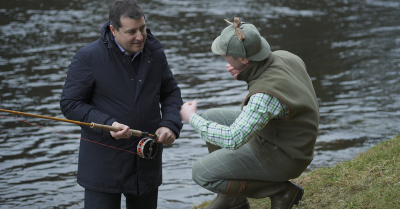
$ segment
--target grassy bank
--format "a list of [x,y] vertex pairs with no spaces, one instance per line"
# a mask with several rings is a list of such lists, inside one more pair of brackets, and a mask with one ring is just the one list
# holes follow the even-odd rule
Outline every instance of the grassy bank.
[[[313,209],[325,208],[338,209],[364,209],[368,208],[385,209],[391,209],[400,208],[400,136],[396,136],[395,138],[381,143],[363,153],[358,154],[355,158],[349,161],[338,163],[336,166],[328,168],[319,168],[303,175],[292,181],[301,186],[306,190],[302,200],[298,206],[292,208]],[[249,199],[252,209],[262,209],[269,208],[270,204],[269,197],[262,199]],[[204,208],[210,201],[197,206],[192,207],[192,209]]]

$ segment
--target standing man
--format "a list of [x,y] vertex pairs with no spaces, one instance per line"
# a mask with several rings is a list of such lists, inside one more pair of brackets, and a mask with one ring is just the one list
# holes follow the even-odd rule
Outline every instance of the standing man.
[[300,176],[313,159],[314,148],[317,136],[319,119],[319,111],[317,99],[309,76],[304,63],[298,56],[286,51],[277,51],[271,52],[269,44],[260,34],[254,25],[240,22],[236,17],[234,23],[224,29],[219,37],[215,39],[212,45],[212,51],[226,59],[228,63],[227,70],[235,79],[247,82],[249,92],[242,104],[242,111],[237,111],[222,109],[212,109],[205,112],[202,117],[196,114],[197,101],[185,103],[181,108],[181,115],[183,120],[191,124],[199,133],[202,139],[206,141],[210,154],[201,158],[193,165],[192,174],[194,181],[203,187],[218,194],[214,200],[206,209],[249,209],[247,198],[260,198],[271,197],[271,209],[290,209],[294,204],[298,204],[303,195],[304,189],[288,180]]
[[[109,21],[105,23],[101,29],[101,37],[96,41],[82,48],[77,52],[70,65],[61,98],[60,106],[65,118],[89,123],[93,122],[118,127],[122,130],[117,132],[82,127],[81,137],[98,143],[81,140],[80,145],[77,180],[79,185],[85,188],[85,208],[120,208],[121,192],[125,195],[127,208],[143,208],[150,209],[157,208],[158,188],[162,182],[162,152],[163,144],[168,145],[172,144],[179,135],[182,125],[179,111],[182,104],[181,93],[169,67],[161,44],[146,26],[144,13],[136,2],[129,0],[117,0],[112,7],[109,14]],[[135,152],[140,138],[133,136],[129,128],[147,131],[158,135],[158,152],[153,159],[145,159],[123,150]],[[114,149],[107,146],[119,148]]]

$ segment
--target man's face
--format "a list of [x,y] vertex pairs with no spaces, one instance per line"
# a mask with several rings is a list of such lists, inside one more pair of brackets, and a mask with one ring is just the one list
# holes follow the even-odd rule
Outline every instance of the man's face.
[[142,51],[147,37],[146,27],[144,17],[142,17],[138,20],[130,18],[124,17],[120,19],[121,23],[122,26],[120,27],[118,31],[111,25],[110,26],[111,31],[119,45],[124,49],[131,55],[137,52],[138,52]]
[[239,73],[246,68],[249,63],[249,60],[241,58],[235,58],[231,56],[227,55],[222,55],[220,56],[224,57],[229,64],[227,64],[227,70],[236,80]]

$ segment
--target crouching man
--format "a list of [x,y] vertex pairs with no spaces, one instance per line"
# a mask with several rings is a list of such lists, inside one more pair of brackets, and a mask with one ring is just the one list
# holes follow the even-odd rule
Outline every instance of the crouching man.
[[207,144],[210,154],[201,158],[193,165],[192,174],[194,181],[203,187],[218,194],[214,201],[206,209],[246,209],[250,207],[247,198],[270,198],[272,209],[289,209],[300,201],[304,192],[303,188],[288,180],[299,177],[313,159],[313,154],[318,131],[319,117],[319,110],[316,95],[305,65],[301,58],[287,51],[277,51],[271,52],[269,44],[260,34],[254,25],[240,22],[239,18],[235,18],[234,22],[223,30],[220,36],[215,39],[211,47],[213,52],[225,58],[228,63],[227,70],[236,80],[245,81],[248,86],[249,92],[243,102],[241,111],[222,109],[209,109],[200,116],[196,114],[197,106],[197,101],[187,102],[181,108],[182,119],[193,126]]

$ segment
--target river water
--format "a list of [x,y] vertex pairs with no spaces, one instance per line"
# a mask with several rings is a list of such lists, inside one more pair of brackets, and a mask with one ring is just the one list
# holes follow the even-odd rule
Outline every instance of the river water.
[[[319,1],[255,0],[229,1],[207,0],[148,0],[139,2],[146,13],[146,24],[163,44],[170,66],[181,88],[184,101],[198,99],[199,104],[198,113],[213,107],[240,108],[240,103],[247,93],[245,83],[233,79],[225,70],[226,61],[222,57],[214,55],[210,50],[211,43],[228,24],[222,19],[228,18],[231,22],[236,16],[257,26],[261,33],[270,43],[272,50],[286,50],[297,54],[305,61],[320,104],[320,129],[315,152],[315,159],[308,169],[333,165],[340,161],[351,159],[357,154],[400,133],[400,2],[393,0],[329,0]],[[55,117],[64,118],[60,111],[59,101],[68,66],[77,50],[98,38],[100,28],[107,19],[111,0],[0,0],[0,108]],[[0,113],[0,208],[83,208],[83,189],[76,182],[80,130],[78,126],[49,120]],[[213,199],[214,195],[191,181],[191,166],[194,161],[207,153],[204,143],[189,125],[185,124],[180,139],[164,150],[163,158],[164,180],[159,193],[159,209],[188,208],[205,200]],[[41,127],[21,121],[22,120],[42,126]]]

